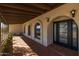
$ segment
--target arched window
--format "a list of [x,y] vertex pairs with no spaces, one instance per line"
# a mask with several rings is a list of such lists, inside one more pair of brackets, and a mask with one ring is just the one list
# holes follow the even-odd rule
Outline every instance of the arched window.
[[40,39],[41,27],[39,23],[36,23],[35,28],[35,38]]
[[28,29],[28,34],[30,37],[31,33],[31,29],[29,24]]

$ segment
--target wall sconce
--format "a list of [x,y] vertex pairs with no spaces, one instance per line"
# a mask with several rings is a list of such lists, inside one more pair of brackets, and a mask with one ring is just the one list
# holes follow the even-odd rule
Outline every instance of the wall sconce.
[[49,21],[49,17],[46,17],[47,21],[48,23]]
[[71,13],[72,17],[75,17],[76,11],[77,10],[72,10]]

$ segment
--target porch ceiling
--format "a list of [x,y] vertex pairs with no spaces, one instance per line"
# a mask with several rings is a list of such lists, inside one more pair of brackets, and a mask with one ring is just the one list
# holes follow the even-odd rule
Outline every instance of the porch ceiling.
[[42,14],[56,8],[64,4],[58,3],[16,3],[18,4],[14,3],[10,3],[6,4],[7,3],[1,3],[0,6],[0,12],[2,17],[4,17],[4,19],[5,19],[7,23],[12,24],[16,24],[20,23],[18,24],[23,23],[29,20]]

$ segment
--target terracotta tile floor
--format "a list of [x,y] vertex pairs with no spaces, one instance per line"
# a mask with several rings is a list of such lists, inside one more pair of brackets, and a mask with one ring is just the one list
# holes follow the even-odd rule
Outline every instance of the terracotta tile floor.
[[14,36],[13,39],[13,55],[18,56],[77,56],[78,54],[78,52],[64,47],[54,44],[51,45],[47,47],[45,47],[38,43],[26,37],[22,36]]

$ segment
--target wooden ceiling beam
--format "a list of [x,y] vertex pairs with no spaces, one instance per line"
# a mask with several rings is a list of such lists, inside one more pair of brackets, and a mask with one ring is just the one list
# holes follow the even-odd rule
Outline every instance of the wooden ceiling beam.
[[[32,16],[26,15],[28,16],[22,15],[24,16],[19,15],[7,14],[2,14],[2,16],[5,16],[11,18],[11,17],[20,19],[23,18],[25,19],[30,18],[34,18],[34,16]],[[15,20],[15,19],[14,18],[14,20]]]
[[41,13],[27,12],[21,11],[15,9],[4,7],[0,7],[0,12],[9,12],[22,14],[27,14],[36,15],[40,15]]
[[49,3],[47,4],[50,8],[51,6],[51,9],[54,9],[64,4],[65,3]]
[[8,24],[18,24],[23,23],[29,20],[31,18],[27,17],[22,17],[16,16],[18,17],[13,16],[9,15],[11,16],[3,15],[4,18]]
[[40,6],[33,5],[37,3],[32,4],[34,3],[26,3],[28,4],[24,3],[24,4],[20,4],[20,5],[25,6],[27,6],[34,9],[42,11],[48,11],[48,9],[42,8],[38,7]]
[[19,15],[7,14],[3,14],[1,15],[9,17],[13,17],[16,18],[14,17],[19,18],[27,18],[25,19],[30,18],[34,18],[36,16],[30,16],[26,15],[28,16],[23,15]]
[[38,7],[45,10],[49,11],[51,9],[45,2],[44,4],[40,3],[30,3],[32,4],[28,4],[34,6],[34,7]]
[[24,14],[20,13],[8,12],[1,12],[2,14],[7,15],[15,15],[24,16],[28,17],[26,16],[37,16],[37,14]]
[[[32,2],[31,4],[29,3],[30,4],[26,3],[28,4],[25,3],[23,4],[19,4],[19,6],[28,7],[29,9],[29,6],[32,10],[37,11],[42,11],[43,12],[48,11],[48,10],[37,7],[32,5]],[[35,4],[35,3],[34,2],[34,4]]]
[[31,19],[36,17],[48,11],[56,8],[60,6],[62,4],[44,4],[46,3],[43,4],[39,3],[41,4],[37,3],[39,4],[35,3],[36,4],[32,3],[30,4],[0,4],[0,14],[1,12],[0,16],[3,16],[4,18],[7,22],[7,23],[12,24],[18,24],[23,23],[29,20],[31,20]]
[[28,10],[28,12],[41,13],[46,12],[42,10],[37,10],[29,7],[27,6],[25,7],[19,4],[0,4],[0,6],[6,7],[19,10],[27,12]]

